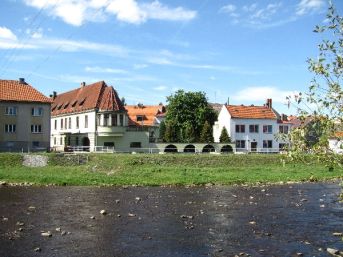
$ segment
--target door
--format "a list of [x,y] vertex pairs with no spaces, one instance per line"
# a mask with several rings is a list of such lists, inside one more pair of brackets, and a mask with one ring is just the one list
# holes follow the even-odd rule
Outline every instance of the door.
[[257,142],[251,142],[251,152],[256,152],[257,150]]

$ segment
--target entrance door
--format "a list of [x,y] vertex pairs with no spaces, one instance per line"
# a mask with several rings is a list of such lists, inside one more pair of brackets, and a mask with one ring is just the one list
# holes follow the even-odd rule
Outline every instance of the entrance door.
[[251,142],[251,152],[256,152],[257,150],[257,142]]

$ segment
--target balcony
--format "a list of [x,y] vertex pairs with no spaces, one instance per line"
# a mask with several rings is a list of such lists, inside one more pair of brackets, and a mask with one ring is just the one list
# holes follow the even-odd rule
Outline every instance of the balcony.
[[101,136],[123,136],[126,130],[126,128],[125,127],[117,126],[98,126],[97,129],[98,135]]

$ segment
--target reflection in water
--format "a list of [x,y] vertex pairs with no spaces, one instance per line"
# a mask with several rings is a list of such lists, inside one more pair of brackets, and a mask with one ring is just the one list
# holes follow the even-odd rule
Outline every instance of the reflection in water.
[[[241,187],[192,187],[188,188],[170,187],[161,188],[157,187],[102,188],[94,187],[58,187],[0,188],[0,256],[36,256],[35,248],[40,247],[42,256],[226,256],[233,256],[242,252],[255,256],[291,256],[299,252],[310,255],[325,256],[318,248],[334,247],[343,249],[342,241],[329,235],[343,228],[341,222],[343,218],[342,205],[335,200],[341,189],[337,184],[304,184],[289,186],[273,186],[261,188]],[[41,237],[41,231],[51,231],[53,235],[50,239]],[[107,215],[99,214],[102,209],[107,211]],[[23,222],[25,226],[18,226],[17,221]],[[35,210],[28,210],[28,206],[34,206]]]

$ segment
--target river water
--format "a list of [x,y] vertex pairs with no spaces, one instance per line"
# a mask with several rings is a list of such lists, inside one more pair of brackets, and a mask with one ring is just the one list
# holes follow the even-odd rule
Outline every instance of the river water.
[[[341,190],[338,182],[330,182],[256,187],[239,187],[223,186],[201,187],[27,187],[0,187],[0,256],[8,257],[17,256],[147,256],[236,256],[296,256],[301,253],[305,256],[328,256],[327,247],[343,250],[343,242],[340,236],[333,236],[333,232],[343,232],[343,204],[337,200]],[[41,235],[49,230],[51,237]],[[101,210],[106,210],[106,215],[99,214]]]

